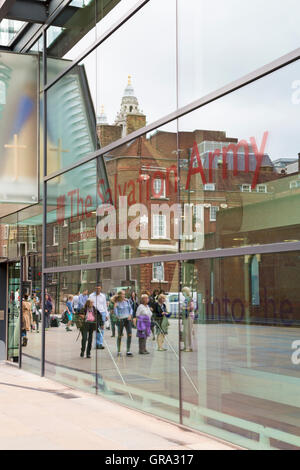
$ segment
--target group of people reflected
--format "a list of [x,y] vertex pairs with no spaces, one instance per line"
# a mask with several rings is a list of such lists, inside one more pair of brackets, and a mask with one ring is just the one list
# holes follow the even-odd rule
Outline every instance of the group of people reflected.
[[[154,290],[152,294],[147,291],[143,291],[139,299],[135,292],[120,290],[115,294],[106,294],[102,292],[102,285],[98,284],[94,293],[89,294],[88,289],[66,297],[65,308],[60,318],[55,313],[54,301],[46,290],[44,300],[45,326],[46,331],[53,327],[59,327],[61,322],[65,325],[66,332],[71,332],[75,326],[81,333],[81,347],[80,356],[90,358],[93,345],[93,339],[95,335],[95,349],[105,349],[105,330],[111,330],[111,338],[116,338],[117,356],[133,357],[132,344],[133,332],[136,332],[140,355],[148,355],[147,342],[150,337],[157,342],[157,351],[162,352],[169,350],[165,346],[170,324],[169,320],[171,316],[167,295],[164,291]],[[42,306],[37,294],[33,292],[31,296],[24,294],[22,298],[22,323],[21,328],[22,346],[26,347],[28,343],[28,332],[39,332],[42,313]],[[181,333],[183,345],[182,351],[193,352],[193,333],[195,313],[195,306],[189,287],[183,287],[182,292],[184,299],[180,304],[180,316],[182,320],[183,329]],[[10,293],[10,306],[20,310],[21,301],[19,291]]]
[[[162,352],[167,351],[165,341],[170,325],[169,319],[171,314],[167,306],[167,295],[162,291],[156,290],[151,294],[145,290],[138,299],[136,293],[132,292],[126,296],[125,290],[121,290],[116,294],[105,295],[102,291],[101,283],[96,287],[96,291],[89,295],[88,290],[67,297],[66,308],[61,320],[66,324],[66,332],[72,331],[74,323],[81,333],[81,357],[91,358],[94,332],[96,339],[95,349],[105,349],[104,342],[105,329],[111,330],[111,337],[116,337],[117,356],[121,357],[124,353],[127,357],[134,357],[131,350],[133,333],[135,329],[139,345],[139,355],[149,355],[147,348],[147,341],[151,336],[153,341],[157,341],[157,351]],[[185,300],[181,306],[181,317],[183,321],[183,333],[184,351],[192,352],[192,339],[195,310],[194,304],[189,287],[183,293]],[[122,344],[126,333],[126,346],[122,353]]]
[[[28,332],[33,331],[39,333],[39,328],[41,317],[42,312],[39,298],[34,291],[31,296],[27,293],[23,295],[22,300],[22,313],[21,330],[22,346],[26,347],[28,343]],[[19,335],[18,331],[17,322],[19,322],[20,315],[21,301],[21,295],[19,289],[16,289],[16,291],[11,290],[9,298],[8,310],[10,315],[10,317],[14,317],[16,336],[15,334],[13,340],[16,345],[13,347],[18,347]],[[12,319],[9,320],[12,322]]]

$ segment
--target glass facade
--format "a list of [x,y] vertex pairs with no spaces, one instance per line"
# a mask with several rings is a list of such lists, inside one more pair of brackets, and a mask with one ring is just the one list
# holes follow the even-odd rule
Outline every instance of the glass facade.
[[[8,358],[16,358],[22,349],[22,366],[28,370],[170,420],[251,449],[300,449],[299,392],[300,378],[300,299],[298,286],[300,277],[300,144],[299,133],[300,87],[298,2],[261,2],[213,1],[153,0],[134,2],[124,0],[109,2],[71,2],[67,15],[62,14],[44,33],[48,50],[43,51],[41,39],[37,47],[47,61],[47,86],[40,86],[40,202],[0,220],[0,261],[8,264]],[[27,345],[19,348],[21,308],[26,294],[31,295],[33,329],[27,332]],[[20,284],[20,296],[16,295],[16,285]]]

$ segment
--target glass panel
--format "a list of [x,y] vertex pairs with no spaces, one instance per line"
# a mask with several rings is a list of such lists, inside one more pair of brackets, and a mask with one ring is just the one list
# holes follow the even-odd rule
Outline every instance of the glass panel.
[[59,177],[49,181],[47,187],[47,267],[54,267],[64,265],[77,265],[89,263],[97,261],[96,226],[97,174],[96,161],[94,160]]
[[[153,0],[122,27],[49,90],[48,99],[48,137],[49,145],[48,174],[70,165],[99,148],[108,145],[145,126],[147,122],[152,122],[176,108],[176,68],[175,5],[172,0],[167,0],[163,3]],[[153,23],[160,39],[160,54],[155,50],[150,42],[153,35]],[[53,69],[49,76],[53,75],[64,63],[60,60],[52,59],[48,62]],[[139,44],[133,55],[131,51],[136,37],[140,37]],[[151,71],[159,69],[160,75],[153,72],[149,75],[149,63],[151,63]],[[164,17],[163,12],[169,13]],[[147,54],[142,53],[147,49]]]
[[300,268],[300,252],[291,252],[190,261],[182,264],[181,316],[182,364],[191,380],[182,377],[183,410],[184,424],[251,449],[276,448],[283,449],[300,448],[300,423],[298,418],[300,404],[297,391],[300,383],[299,354],[300,298],[298,284]]
[[[29,53],[35,54],[38,56],[39,66],[39,87],[40,91],[42,90],[44,86],[43,67],[43,36],[40,36],[36,41],[29,51]],[[40,108],[40,113],[42,113],[42,108]]]
[[98,77],[97,86],[97,101],[96,105],[98,129],[100,128],[100,143],[102,147],[137,130],[171,112],[176,109],[176,3],[172,0],[163,1],[153,0],[147,4],[124,25],[103,43],[97,50]]
[[31,53],[39,52],[42,53],[43,51],[43,36],[40,36],[34,44],[29,51]]
[[0,27],[0,44],[3,46],[9,46],[9,45],[26,23],[22,22],[22,21],[6,19],[5,18],[1,20]]
[[[98,271],[90,270],[48,275],[47,292],[50,296],[47,306],[46,355],[46,375],[61,382],[91,391],[96,387],[98,392],[115,401],[177,421],[179,420],[179,389],[178,382],[179,362],[178,339],[178,318],[179,306],[178,299],[179,265],[175,262],[158,267],[153,265],[114,267]],[[87,321],[79,325],[79,317],[75,313],[82,310],[84,304],[87,308],[87,315],[97,314],[92,308],[93,304],[99,313],[98,318],[99,329],[96,334],[93,327]],[[66,323],[59,323],[66,308],[73,314],[73,318],[67,318]],[[161,292],[165,292],[165,297],[157,297]],[[85,303],[89,299],[93,302],[90,306]],[[91,358],[80,357],[80,352],[84,356],[91,355]],[[91,328],[91,335],[86,334]],[[89,347],[88,338],[91,342]]]
[[[295,76],[299,76],[300,62],[295,62],[279,71],[187,115],[179,120],[180,174],[181,203],[190,206],[190,224],[195,232],[192,236],[189,230],[184,234],[181,246],[181,251],[224,248],[300,240],[299,235],[300,213],[298,209],[300,181],[298,157],[299,147],[299,132],[296,124],[299,114],[298,88],[292,85]],[[285,154],[295,163],[285,170],[280,167],[281,162],[286,165]]]
[[42,205],[36,205],[18,213],[18,222],[19,244],[23,250],[23,293],[28,295],[29,306],[27,306],[27,312],[30,306],[32,317],[32,323],[26,334],[27,339],[26,344],[22,349],[22,368],[34,373],[40,374],[41,368],[41,339],[42,327],[41,323],[42,305],[42,224]]
[[38,184],[37,177],[38,173],[37,154],[37,118],[38,106],[37,102],[38,78],[38,58],[34,55],[6,53],[2,51],[0,62],[0,145],[2,149],[0,167],[0,203],[9,204],[14,204],[7,213],[15,211],[29,204],[36,203],[38,199]]
[[97,7],[98,15],[101,14],[101,21],[98,21],[96,26],[97,34],[97,38],[102,35],[117,22],[124,16],[128,13],[128,11],[137,5],[137,0],[115,0],[114,3],[115,4],[114,8],[108,10],[107,6],[105,4],[102,0],[97,0]]
[[[47,112],[48,165],[47,172],[49,175],[57,170],[71,165],[96,150],[98,146],[98,140],[96,132],[96,121],[94,109],[94,103],[96,99],[95,76],[91,75],[88,79],[86,66],[91,63],[95,63],[96,57],[96,53],[92,53],[85,61],[85,65],[78,65],[55,85],[48,91]],[[53,65],[57,66],[55,60]]]
[[[104,203],[98,210],[98,250],[103,261],[136,258],[143,256],[178,253],[180,232],[178,226],[181,219],[180,208],[177,203],[177,189],[178,185],[177,164],[177,138],[176,123],[172,123],[105,154],[107,181],[98,181],[98,194],[99,200],[106,204],[106,214]],[[160,185],[158,190],[158,181]]]
[[[178,383],[179,363],[178,340],[178,303],[168,301],[172,293],[178,293],[179,277],[179,266],[176,262],[161,264],[160,269],[156,266],[149,264],[137,266],[127,266],[100,270],[100,280],[103,292],[110,301],[108,305],[113,339],[109,331],[104,331],[104,343],[105,350],[101,351],[97,365],[98,377],[106,385],[98,388],[98,393],[103,393],[113,400],[175,421],[179,421],[179,390]],[[128,315],[132,315],[133,320],[129,321]],[[159,292],[166,294],[159,298]]]
[[121,260],[154,255],[178,253],[181,230],[182,211],[177,199],[178,178],[177,173],[177,142],[176,123],[172,123],[146,136],[141,137],[101,157],[48,182],[47,249],[48,267],[116,260]]
[[226,84],[294,50],[300,46],[300,34],[298,26],[298,20],[300,12],[300,3],[296,0],[288,0],[284,2],[280,0],[249,0],[241,2],[237,0],[215,0],[208,2],[204,0],[190,0],[187,7],[186,0],[179,0],[178,5],[179,31],[179,102],[181,107]]
[[[137,0],[73,0],[62,12],[55,20],[55,25],[51,25],[47,31],[48,76],[48,84],[54,79],[56,74],[62,72],[65,68],[69,66],[69,61],[75,60],[78,56],[84,52],[102,35],[128,12],[132,8],[136,5]],[[57,59],[59,58],[68,59],[68,61],[61,61],[59,70],[54,70],[51,65],[52,59]]]
[[19,254],[18,249],[18,236],[17,217],[17,213],[10,216],[4,217],[0,220],[0,257],[3,258],[14,259],[18,258]]
[[[78,51],[77,56],[91,45],[96,40],[96,33],[95,29],[96,23],[96,4],[95,0],[88,1],[72,2],[59,14],[55,21],[47,30],[47,54],[49,58],[64,58],[67,54],[67,58],[73,60],[75,57],[69,52],[74,49]],[[62,66],[60,72],[70,64],[61,62]],[[48,77],[48,84],[52,78],[50,74]],[[82,44],[80,50],[78,44]]]
[[[45,366],[45,373],[47,377],[52,378],[57,381],[95,394],[96,378],[96,365],[97,357],[95,349],[95,340],[94,325],[91,326],[91,335],[94,336],[92,344],[91,358],[86,358],[87,350],[85,355],[81,357],[82,338],[79,321],[80,323],[78,300],[78,291],[84,294],[92,292],[95,288],[97,277],[96,271],[80,271],[69,273],[47,275],[47,292],[45,304],[46,339],[45,354],[46,359]],[[69,311],[70,318],[64,324],[64,312]]]
[[20,285],[20,263],[8,264],[8,267],[8,335],[8,359],[17,362],[19,357],[20,327],[20,304],[21,300]]

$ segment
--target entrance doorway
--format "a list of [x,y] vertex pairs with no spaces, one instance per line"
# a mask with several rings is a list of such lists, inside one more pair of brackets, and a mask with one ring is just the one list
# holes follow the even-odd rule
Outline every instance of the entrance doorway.
[[18,363],[19,356],[20,334],[20,307],[21,301],[20,286],[20,282],[21,266],[19,261],[14,263],[8,263],[8,317],[7,340],[7,359]]

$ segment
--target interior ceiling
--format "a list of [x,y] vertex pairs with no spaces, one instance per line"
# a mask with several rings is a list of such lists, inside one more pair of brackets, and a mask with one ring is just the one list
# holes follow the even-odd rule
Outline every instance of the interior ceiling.
[[[63,28],[62,32],[53,42],[48,49],[48,54],[54,57],[61,58],[81,39],[104,17],[122,0],[91,0],[86,6],[80,7],[67,5],[58,15],[53,21],[51,25]],[[45,23],[49,23],[49,18],[63,2],[63,0],[0,0],[0,21],[5,18],[12,20],[24,21],[26,24],[11,43],[9,47],[4,47],[0,45],[0,49],[8,49],[17,52],[27,52],[26,45]],[[97,10],[97,18],[95,18],[95,10]]]

